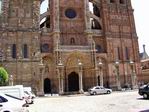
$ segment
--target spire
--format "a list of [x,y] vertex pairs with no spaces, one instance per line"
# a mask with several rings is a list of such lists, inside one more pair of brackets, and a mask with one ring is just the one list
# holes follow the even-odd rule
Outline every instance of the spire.
[[143,44],[143,52],[141,58],[141,59],[145,59],[149,58],[148,54],[146,53],[145,44]]
[[145,44],[143,44],[143,52],[146,53]]

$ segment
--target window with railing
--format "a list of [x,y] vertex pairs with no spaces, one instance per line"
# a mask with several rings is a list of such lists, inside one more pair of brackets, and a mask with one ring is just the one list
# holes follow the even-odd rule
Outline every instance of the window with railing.
[[96,52],[98,53],[102,53],[103,51],[102,47],[100,45],[96,45]]
[[46,53],[49,52],[49,44],[47,43],[43,43],[45,44],[41,44],[41,51],[42,53]]

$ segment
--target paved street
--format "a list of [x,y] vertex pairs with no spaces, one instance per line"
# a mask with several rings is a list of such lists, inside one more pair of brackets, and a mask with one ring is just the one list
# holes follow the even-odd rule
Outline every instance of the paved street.
[[138,95],[137,91],[129,91],[125,92],[113,92],[112,94],[104,95],[89,96],[87,95],[79,95],[61,96],[56,96],[50,97],[52,96],[40,97],[35,99],[35,103],[29,107],[30,111],[31,112],[149,112],[149,100],[146,100],[142,99],[142,97]]

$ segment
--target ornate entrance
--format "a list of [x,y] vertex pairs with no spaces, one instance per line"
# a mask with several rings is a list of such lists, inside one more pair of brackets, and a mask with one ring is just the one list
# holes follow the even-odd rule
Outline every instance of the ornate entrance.
[[79,77],[77,73],[76,72],[72,72],[72,73],[68,75],[68,88],[69,92],[74,91],[79,91]]
[[44,79],[44,93],[47,94],[51,93],[51,80],[49,78],[45,78],[47,79]]

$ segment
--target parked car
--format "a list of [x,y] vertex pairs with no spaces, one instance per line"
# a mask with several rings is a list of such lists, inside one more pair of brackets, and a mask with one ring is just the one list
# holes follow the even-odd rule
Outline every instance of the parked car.
[[28,105],[26,104],[25,100],[19,99],[19,98],[8,95],[1,93],[0,94],[0,112],[29,112],[29,110],[27,108]]
[[109,89],[102,86],[95,86],[91,88],[88,90],[88,91],[90,95],[103,94],[110,94],[112,91],[112,89]]
[[139,92],[138,90],[139,95],[144,96],[142,97],[146,99],[149,98],[149,84],[146,85],[142,85],[144,86],[139,87]]
[[33,97],[32,99],[32,95],[31,97],[27,92],[24,92],[24,98],[27,104],[33,104],[34,102]]

